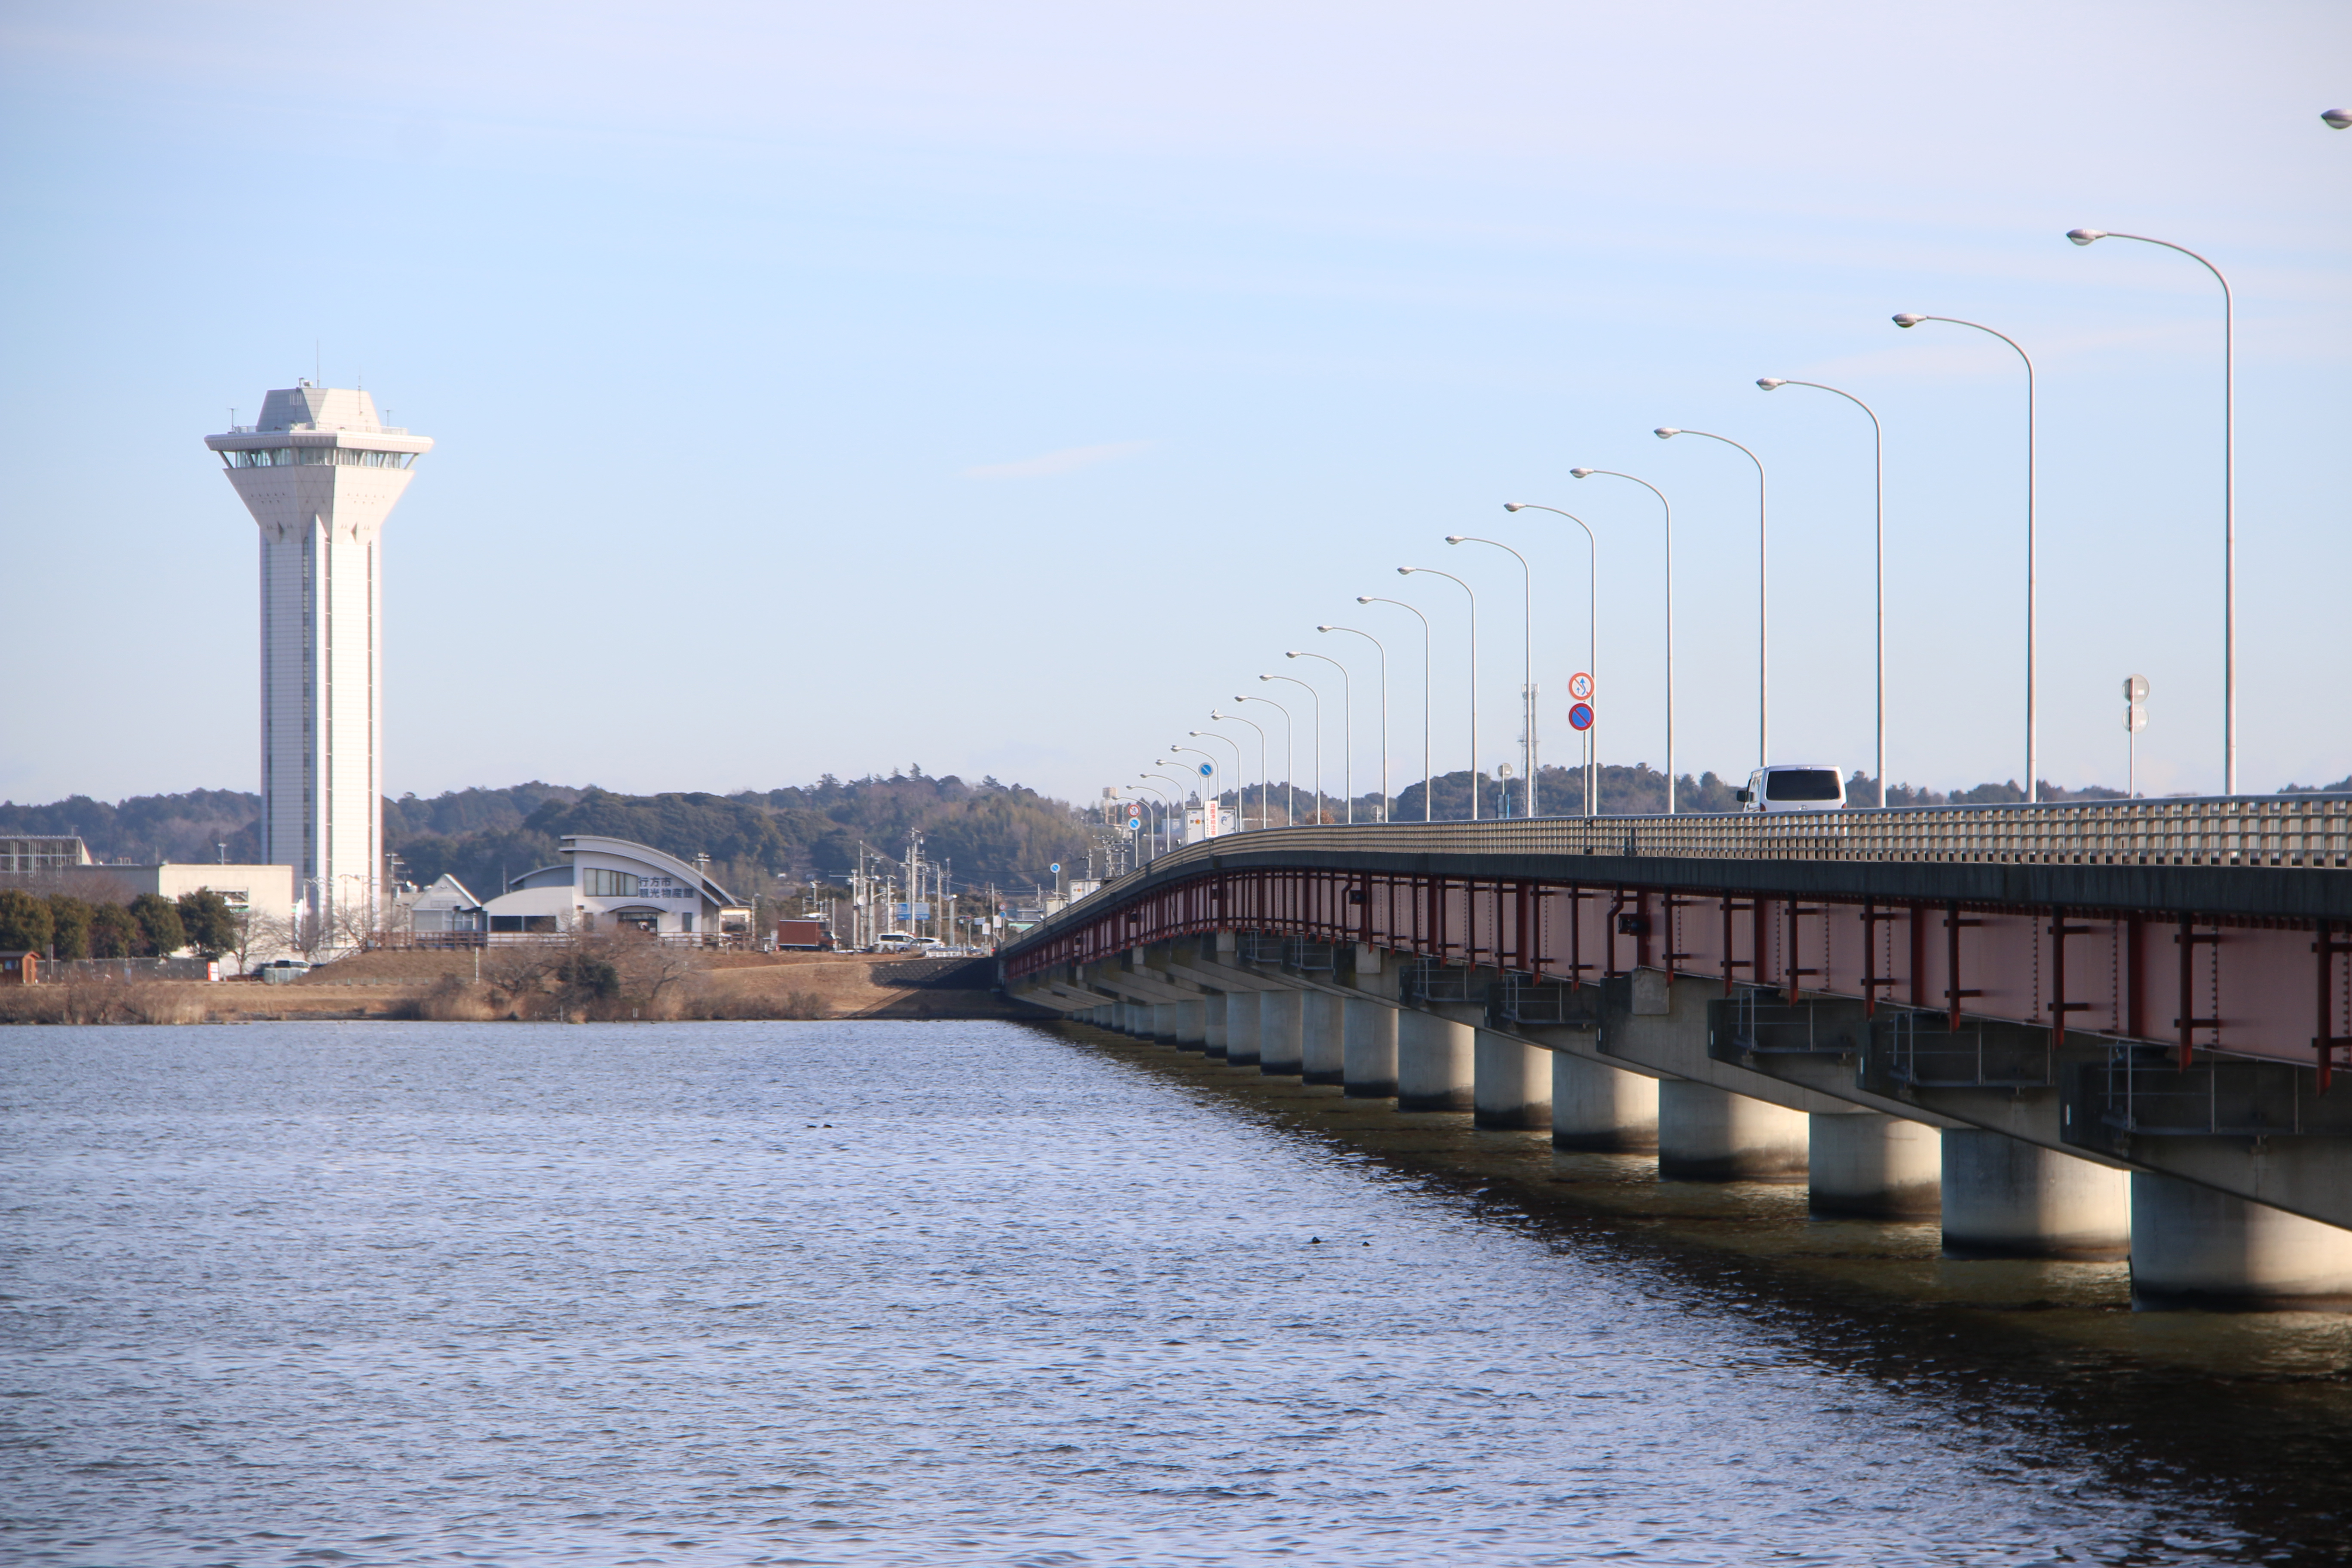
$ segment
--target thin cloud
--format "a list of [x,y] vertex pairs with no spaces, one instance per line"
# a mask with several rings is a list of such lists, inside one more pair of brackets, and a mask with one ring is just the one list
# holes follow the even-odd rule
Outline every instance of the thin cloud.
[[1053,476],[1105,462],[1117,460],[1143,451],[1154,444],[1149,441],[1127,441],[1061,449],[1022,460],[973,467],[962,471],[966,477],[983,479],[1025,479]]

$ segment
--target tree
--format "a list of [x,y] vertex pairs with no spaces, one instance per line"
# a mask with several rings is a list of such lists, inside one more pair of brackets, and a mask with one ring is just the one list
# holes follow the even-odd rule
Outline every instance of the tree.
[[237,950],[239,943],[238,923],[235,912],[221,894],[206,889],[182,895],[177,900],[177,911],[188,943],[209,959]]
[[87,959],[91,956],[90,939],[93,906],[83,900],[63,893],[52,893],[47,900],[52,921],[55,956],[61,960]]
[[97,958],[121,958],[133,956],[144,942],[144,934],[136,917],[124,906],[109,903],[89,905],[89,955]]
[[141,947],[147,954],[164,958],[188,945],[188,937],[175,904],[157,894],[141,893],[131,900],[128,911],[139,928]]
[[54,919],[47,901],[18,889],[0,890],[0,950],[46,952],[54,935]]

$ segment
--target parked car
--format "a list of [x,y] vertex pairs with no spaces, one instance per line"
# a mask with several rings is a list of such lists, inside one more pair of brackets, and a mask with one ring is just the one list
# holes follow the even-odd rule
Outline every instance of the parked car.
[[1843,775],[1839,769],[1813,764],[1774,764],[1752,772],[1748,785],[1736,793],[1743,812],[1762,813],[1817,812],[1842,809],[1845,805]]
[[907,952],[917,946],[918,939],[910,933],[895,931],[879,934],[875,941],[875,950],[881,952]]

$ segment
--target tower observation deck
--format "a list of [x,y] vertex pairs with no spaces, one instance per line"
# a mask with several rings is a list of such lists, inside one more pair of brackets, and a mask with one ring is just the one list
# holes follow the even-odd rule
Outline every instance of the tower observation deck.
[[293,865],[302,902],[316,915],[347,915],[372,928],[381,900],[383,872],[381,811],[381,531],[432,440],[382,424],[368,393],[301,384],[268,393],[257,422],[205,438],[260,529],[262,862]]

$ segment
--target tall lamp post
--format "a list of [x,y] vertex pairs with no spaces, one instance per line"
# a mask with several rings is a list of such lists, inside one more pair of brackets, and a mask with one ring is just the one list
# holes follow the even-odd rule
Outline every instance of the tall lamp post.
[[[1206,758],[1206,775],[1209,781],[1209,792],[1205,801],[1215,801],[1222,795],[1219,760],[1213,754],[1203,750],[1171,743],[1168,748],[1171,752],[1187,753]],[[1157,759],[1163,765],[1187,765],[1171,759]],[[1207,814],[1204,809],[1204,829]]]
[[1361,637],[1373,645],[1378,652],[1380,678],[1380,721],[1381,820],[1384,824],[1392,818],[1389,780],[1388,697],[1384,645],[1370,634],[1352,627],[1326,624],[1316,626],[1318,633],[1344,632]]
[[1571,477],[1580,479],[1597,475],[1621,478],[1643,486],[1659,499],[1664,510],[1664,639],[1666,789],[1667,814],[1674,815],[1676,805],[1674,724],[1675,705],[1672,525],[1671,504],[1662,490],[1650,482],[1620,471],[1584,467],[1570,469]]
[[2079,247],[2086,247],[2101,238],[2113,237],[2151,244],[2186,256],[2204,266],[2221,286],[2224,301],[2224,794],[2237,795],[2234,477],[2234,310],[2231,283],[2219,268],[2206,257],[2172,242],[2142,236],[2085,228],[2069,230],[2065,237]]
[[1457,576],[1436,569],[1401,565],[1397,570],[1400,575],[1410,575],[1421,571],[1451,581],[1463,587],[1469,598],[1470,616],[1469,626],[1470,679],[1469,688],[1470,758],[1469,766],[1470,819],[1475,821],[1480,816],[1479,786],[1477,700],[1477,657],[1476,606],[1475,592],[1466,582]]
[[1873,424],[1874,458],[1874,531],[1876,710],[1875,774],[1877,782],[1877,805],[1883,808],[1886,805],[1885,577],[1883,428],[1874,409],[1853,395],[1826,384],[1788,378],[1762,377],[1755,384],[1768,393],[1784,385],[1795,385],[1824,391],[1843,398],[1864,411]]
[[1357,595],[1358,604],[1385,604],[1405,609],[1415,616],[1423,630],[1424,650],[1423,707],[1424,710],[1424,821],[1433,820],[1433,775],[1432,770],[1432,709],[1430,679],[1432,642],[1431,628],[1426,616],[1415,606],[1406,602],[1371,595]]
[[1319,654],[1291,650],[1285,653],[1287,658],[1310,658],[1330,665],[1340,672],[1343,684],[1343,791],[1346,795],[1346,822],[1352,826],[1352,709],[1351,680],[1345,666],[1339,661]]
[[[1213,710],[1210,716],[1213,721],[1233,721],[1244,723],[1256,731],[1260,742],[1261,762],[1261,829],[1270,826],[1269,783],[1267,741],[1264,729],[1251,721]],[[1247,826],[1245,816],[1243,826],[1245,831]]]
[[1758,764],[1759,768],[1769,763],[1769,700],[1768,550],[1768,484],[1765,467],[1754,451],[1730,438],[1701,430],[1660,426],[1653,433],[1663,441],[1683,434],[1700,436],[1737,448],[1750,458],[1759,474],[1759,742]]
[[1450,546],[1467,542],[1485,543],[1511,554],[1521,565],[1523,576],[1523,765],[1525,773],[1523,786],[1523,815],[1532,818],[1536,814],[1538,789],[1537,708],[1532,672],[1532,574],[1526,558],[1514,548],[1495,541],[1475,536],[1448,535],[1444,540]]
[[2030,356],[2016,341],[1991,328],[1961,319],[1906,312],[1891,318],[1899,328],[1908,329],[1925,321],[1940,321],[1966,326],[2000,339],[2017,353],[2025,368],[2027,380],[2026,633],[2026,735],[2028,802],[2038,802],[2038,741],[2037,586],[2035,370]]
[[[1307,690],[1312,702],[1311,711],[1314,733],[1314,779],[1315,806],[1319,823],[1324,811],[1320,768],[1322,755],[1319,700],[1319,690],[1307,682],[1290,677],[1261,673],[1258,678],[1263,682],[1279,681],[1298,686]],[[1296,825],[1294,796],[1292,822]]]
[[[1514,513],[1525,510],[1541,510],[1568,519],[1586,532],[1588,539],[1588,656],[1585,668],[1597,681],[1597,541],[1590,526],[1576,515],[1550,506],[1537,503],[1504,502],[1505,510]],[[1586,816],[1597,815],[1597,705],[1594,721],[1585,732],[1587,753],[1585,772],[1584,809]]]
[[1236,814],[1240,821],[1240,832],[1246,830],[1245,767],[1241,747],[1238,742],[1220,732],[1195,730],[1188,731],[1188,737],[1215,739],[1234,749],[1235,760],[1236,792]]
[[1294,744],[1295,726],[1286,707],[1265,697],[1253,697],[1246,694],[1236,694],[1234,700],[1237,702],[1259,701],[1273,708],[1283,715],[1286,731],[1286,822],[1295,826],[1295,758]]

